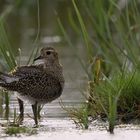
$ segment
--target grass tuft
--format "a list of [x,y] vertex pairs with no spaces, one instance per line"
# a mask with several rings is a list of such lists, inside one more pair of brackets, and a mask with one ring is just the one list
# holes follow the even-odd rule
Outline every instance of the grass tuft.
[[37,134],[37,130],[35,129],[23,127],[7,127],[5,130],[5,134],[9,135],[10,136],[14,136],[12,135],[16,136],[22,134],[32,135]]

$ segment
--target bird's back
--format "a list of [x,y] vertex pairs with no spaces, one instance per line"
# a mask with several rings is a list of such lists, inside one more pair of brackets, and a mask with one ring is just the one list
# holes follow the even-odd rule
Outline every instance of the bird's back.
[[2,86],[9,90],[16,91],[18,92],[19,97],[24,99],[25,98],[33,101],[30,102],[32,102],[37,101],[41,103],[45,103],[50,102],[55,99],[59,97],[61,94],[63,89],[61,81],[62,78],[61,75],[57,77],[53,72],[49,72],[45,70],[44,69],[42,66],[22,66],[24,67],[19,67],[14,71],[9,76],[16,79],[11,82],[7,82],[5,81]]

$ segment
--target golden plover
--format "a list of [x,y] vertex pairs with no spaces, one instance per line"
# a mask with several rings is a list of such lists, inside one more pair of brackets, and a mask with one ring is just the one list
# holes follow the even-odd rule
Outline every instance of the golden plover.
[[33,60],[35,61],[40,60],[43,62],[35,65],[17,67],[15,70],[8,74],[2,73],[0,73],[0,86],[5,88],[5,89],[13,91],[17,91],[17,95],[19,99],[21,117],[23,114],[23,100],[27,100],[31,103],[34,116],[35,124],[38,125],[38,120],[37,115],[38,109],[38,105],[43,104],[45,104],[54,100],[59,97],[62,93],[64,85],[64,80],[62,67],[59,62],[58,54],[54,48],[50,47],[45,47],[47,48],[42,48],[40,52],[40,56]]

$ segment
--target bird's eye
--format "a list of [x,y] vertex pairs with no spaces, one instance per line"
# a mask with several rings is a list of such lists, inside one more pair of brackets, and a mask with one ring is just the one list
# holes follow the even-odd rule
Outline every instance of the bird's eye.
[[46,54],[49,55],[52,53],[49,51],[47,51]]

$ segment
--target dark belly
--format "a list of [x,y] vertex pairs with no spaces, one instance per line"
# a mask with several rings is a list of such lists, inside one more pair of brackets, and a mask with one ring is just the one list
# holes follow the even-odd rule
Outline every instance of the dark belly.
[[54,100],[59,97],[62,93],[63,88],[62,87],[58,79],[50,75],[42,75],[44,76],[36,75],[30,76],[26,75],[28,76],[22,78],[18,81],[14,83],[10,84],[7,84],[6,88],[10,90],[16,91],[18,92],[20,96],[28,98],[28,97],[33,99],[34,100],[38,101],[51,102],[53,100]]
[[25,86],[26,90],[20,90],[19,92],[21,96],[25,96],[30,97],[36,100],[36,101],[38,100],[46,102],[50,102],[54,100],[59,97],[62,93],[62,89],[61,86],[59,86],[55,87],[50,85],[51,86],[42,87],[39,85],[35,87],[27,88]]

